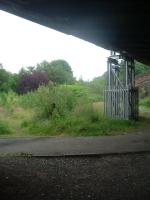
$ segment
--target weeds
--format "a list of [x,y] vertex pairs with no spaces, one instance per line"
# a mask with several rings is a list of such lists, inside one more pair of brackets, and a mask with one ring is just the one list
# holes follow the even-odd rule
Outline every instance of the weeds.
[[109,135],[114,135],[128,132],[137,128],[144,127],[148,125],[150,121],[146,121],[144,118],[137,122],[133,121],[119,120],[115,120],[109,119],[103,116],[103,103],[93,101],[87,87],[78,85],[66,85],[56,86],[52,84],[46,87],[42,86],[35,92],[30,92],[26,94],[22,95],[18,95],[12,92],[4,93],[0,95],[0,135],[9,134],[18,136],[33,135],[54,135],[82,136],[86,136]]
[[0,135],[9,134],[11,133],[10,128],[8,124],[6,122],[0,121]]
[[140,101],[140,106],[145,107],[143,108],[148,108],[149,110],[150,106],[150,97],[147,97],[141,100]]

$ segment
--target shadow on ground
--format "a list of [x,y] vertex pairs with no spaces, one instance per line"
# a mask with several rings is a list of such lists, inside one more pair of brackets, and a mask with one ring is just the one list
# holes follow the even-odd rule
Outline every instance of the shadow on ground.
[[112,156],[74,157],[42,158],[29,157],[0,157],[0,199],[2,200],[6,199],[17,200],[51,200],[101,200],[125,200],[129,199],[130,200],[134,199],[139,200],[143,199],[145,200],[149,200],[150,194],[150,153],[141,153],[137,154],[117,155]]

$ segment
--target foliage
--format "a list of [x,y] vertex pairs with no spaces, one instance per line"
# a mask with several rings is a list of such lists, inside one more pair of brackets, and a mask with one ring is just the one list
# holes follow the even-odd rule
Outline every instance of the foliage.
[[50,63],[46,61],[44,61],[41,63],[37,65],[37,70],[39,71],[43,71],[47,73],[48,73],[49,80],[55,83],[60,84],[65,84],[63,83],[69,84],[74,82],[73,73],[70,66],[66,61],[62,60],[57,60],[50,62]]
[[2,64],[0,64],[0,92],[8,92],[10,90],[16,91],[16,87],[18,78],[18,75],[17,74],[13,74],[7,71],[3,68]]
[[48,135],[59,135],[64,136],[62,135],[77,136],[91,136],[110,135],[114,135],[122,133],[123,134],[135,129],[146,125],[146,123],[141,121],[139,122],[123,120],[115,120],[109,119],[104,117],[101,111],[95,110],[92,105],[93,104],[88,104],[81,106],[81,105],[70,113],[62,118],[53,118],[50,120],[44,120],[30,122],[28,125],[28,129],[31,134]]
[[94,78],[90,83],[90,88],[92,93],[96,100],[102,100],[103,98],[103,92],[105,87],[106,81],[106,74],[105,72],[102,76]]
[[8,86],[9,84],[8,89],[8,91],[11,90],[15,92],[17,91],[17,86],[19,78],[19,75],[14,73],[15,74],[11,74],[10,72],[9,77]]
[[140,106],[147,108],[150,108],[150,97],[147,97],[141,100],[140,101]]
[[143,121],[136,122],[121,120],[114,120],[108,119],[103,116],[103,104],[95,102],[94,104],[89,97],[89,90],[85,87],[83,90],[83,86],[77,84],[75,85],[66,85],[56,86],[52,83],[48,86],[42,86],[38,88],[38,90],[21,95],[18,95],[13,92],[6,93],[0,94],[0,117],[3,121],[2,123],[2,127],[8,128],[9,123],[9,130],[11,130],[12,134],[17,136],[33,134],[36,135],[64,135],[81,136],[112,135],[117,134],[124,133],[139,127],[146,126],[146,123]]
[[73,100],[72,96],[70,92],[71,91],[63,90],[59,90],[61,89],[52,85],[49,85],[49,87],[40,87],[37,92],[37,96],[38,96],[36,103],[36,105],[38,109],[39,113],[41,113],[42,117],[47,117],[45,118],[54,117],[63,117],[67,111],[68,111],[72,108]]
[[21,68],[18,74],[19,76],[20,77],[21,77],[27,74],[31,74],[36,71],[35,67],[33,66],[29,66],[25,68],[23,67]]
[[[73,74],[71,68],[67,62],[63,60],[58,60],[50,63],[45,61],[37,65],[37,67],[31,66],[20,70],[19,74],[12,74],[3,69],[2,64],[0,68],[0,120],[0,134],[6,134],[13,133],[10,135],[28,135],[32,134],[39,135],[62,135],[85,136],[108,135],[113,135],[127,132],[134,129],[148,125],[150,121],[140,121],[138,122],[122,120],[115,120],[109,119],[103,116],[103,102],[99,102],[103,100],[103,92],[105,85],[106,72],[103,76],[95,78],[89,82],[85,82],[84,80],[74,81]],[[146,107],[150,107],[150,100],[148,98],[141,101],[140,104]],[[144,69],[140,66],[137,73],[141,72]],[[17,87],[19,94],[15,93]]]
[[40,85],[49,83],[47,81],[51,81],[58,84],[63,84],[65,83],[70,84],[74,83],[75,79],[74,79],[72,70],[69,64],[64,60],[55,60],[51,62],[44,61],[36,66],[29,66],[25,68],[21,68],[21,69],[18,74],[13,74],[9,72],[4,69],[2,64],[0,64],[0,92],[7,92],[10,90],[16,91],[21,94],[26,93],[26,92],[36,90]]
[[58,117],[63,116],[67,113],[71,111],[74,107],[76,103],[79,99],[84,98],[84,103],[85,101],[86,103],[88,94],[86,89],[81,86],[77,85],[67,85],[55,86],[51,81],[47,87],[43,86],[40,87],[37,91],[33,93],[34,92],[27,93],[27,94],[20,97],[20,105],[24,106],[25,108],[29,107],[34,108],[38,111],[39,115],[45,118],[53,117],[56,116]]
[[7,123],[2,121],[0,121],[0,135],[6,134],[10,134],[11,132],[9,127]]
[[[138,75],[144,74],[146,73],[150,73],[150,66],[146,65],[136,61],[135,64],[135,74]],[[140,99],[142,99],[148,96],[149,96],[150,92],[150,85],[147,81],[147,83],[139,87],[139,95]]]
[[143,64],[137,61],[135,63],[135,75],[143,74],[146,73],[150,73],[150,66]]
[[[149,72],[150,74],[150,66],[144,64],[137,61],[135,61],[135,75],[143,74]],[[125,70],[123,62],[121,62],[121,68],[120,69],[121,77],[122,79],[122,74],[126,73],[125,72],[124,70]]]
[[2,65],[1,64],[0,67],[0,92],[8,91],[9,89],[9,74],[5,69],[4,70]]
[[19,94],[27,93],[27,92],[36,90],[40,85],[44,85],[48,84],[48,77],[47,73],[43,72],[34,72],[31,74],[25,74],[22,76],[20,78],[18,82],[17,90]]
[[5,107],[9,109],[17,105],[18,103],[18,97],[16,93],[12,91],[10,91],[6,93],[5,92],[1,93],[0,98],[0,106]]

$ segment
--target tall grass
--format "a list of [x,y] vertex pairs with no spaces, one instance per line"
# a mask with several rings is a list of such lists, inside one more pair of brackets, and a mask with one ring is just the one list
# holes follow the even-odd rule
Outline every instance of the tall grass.
[[16,106],[17,104],[18,106],[18,96],[15,92],[11,91],[10,91],[7,93],[4,92],[0,94],[0,106],[2,106],[8,108],[8,109]]
[[119,133],[121,134],[126,133],[137,128],[143,127],[147,125],[146,124],[145,121],[135,122],[136,121],[119,120],[115,120],[109,119],[103,116],[103,113],[99,110],[95,109],[92,103],[87,103],[89,104],[78,105],[70,112],[62,118],[63,117],[57,118],[48,119],[46,120],[34,121],[34,123],[30,123],[28,124],[29,132],[34,135],[38,134],[41,135],[59,135],[80,136],[89,136],[108,135],[115,135]]
[[32,92],[22,95],[18,95],[12,92],[0,94],[0,133],[3,134],[25,135],[58,135],[81,136],[113,135],[120,133],[125,133],[136,128],[142,127],[147,125],[144,120],[138,122],[122,120],[115,120],[109,119],[103,116],[103,104],[99,102],[95,102],[91,97],[92,95],[86,86],[78,85],[66,85],[56,86],[51,83],[48,87],[42,86],[36,91]]
[[87,90],[85,87],[84,90],[81,86],[63,85],[59,86],[55,86],[52,84],[48,85],[50,86],[44,87],[46,86],[42,86],[35,92],[30,92],[22,96],[21,96],[19,101],[20,105],[21,106],[25,108],[34,108],[40,117],[44,118],[61,117],[65,115],[73,109],[79,100],[85,103],[88,101],[87,95],[88,96]]

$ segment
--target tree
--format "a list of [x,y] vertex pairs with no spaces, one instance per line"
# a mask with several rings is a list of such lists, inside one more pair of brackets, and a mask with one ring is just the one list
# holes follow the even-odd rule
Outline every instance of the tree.
[[150,73],[150,66],[143,64],[137,61],[135,63],[135,75],[143,74],[146,73]]
[[39,86],[48,84],[48,76],[46,72],[38,72],[36,71],[31,74],[25,74],[21,76],[18,82],[17,91],[20,94],[27,93],[27,92],[36,90]]
[[48,74],[49,80],[53,82],[58,84],[62,84],[66,83],[69,84],[74,82],[73,73],[69,64],[64,60],[57,60],[50,62],[50,63],[46,61],[44,61],[41,63],[37,65],[37,70],[40,71],[47,72]]
[[4,69],[2,64],[0,62],[0,92],[7,92],[10,88],[9,83],[10,73],[8,72]]
[[15,74],[10,73],[9,75],[9,79],[8,83],[9,85],[9,89],[14,91],[15,93],[17,90],[17,85],[19,77],[18,74],[15,73]]
[[[150,66],[143,64],[137,61],[135,61],[135,74],[136,76],[139,75],[146,73],[150,73]],[[149,92],[149,84],[145,85],[141,87],[139,87],[139,96],[142,98],[146,96],[148,96]],[[120,70],[121,80],[124,80],[125,82],[125,76],[124,78],[125,72],[125,68],[122,62],[121,65]]]
[[20,76],[18,77],[20,77],[27,74],[31,74],[36,71],[35,67],[33,66],[29,66],[25,68],[23,67],[21,68],[18,75]]

